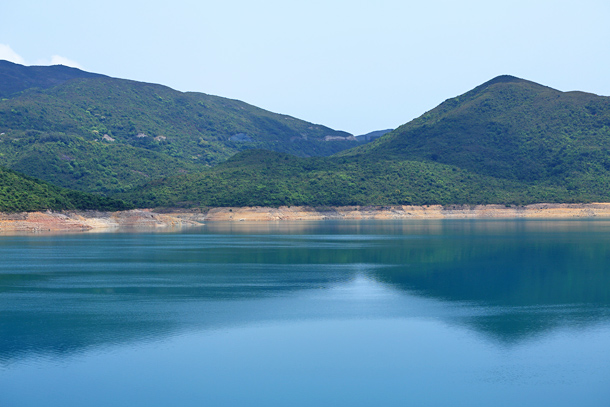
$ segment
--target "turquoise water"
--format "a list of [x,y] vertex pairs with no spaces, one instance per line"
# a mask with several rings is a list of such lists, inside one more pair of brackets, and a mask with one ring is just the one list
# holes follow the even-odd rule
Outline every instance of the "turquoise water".
[[608,406],[610,398],[610,221],[473,221],[399,221],[211,224],[181,233],[97,234],[0,236],[0,406],[391,406]]

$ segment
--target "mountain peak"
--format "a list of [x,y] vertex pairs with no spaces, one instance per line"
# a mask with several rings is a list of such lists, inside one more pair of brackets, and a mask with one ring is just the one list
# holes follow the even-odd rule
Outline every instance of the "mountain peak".
[[499,83],[520,83],[529,82],[525,80],[511,75],[500,75],[486,82],[479,86],[488,86]]
[[555,89],[545,86],[535,82],[520,78],[510,75],[500,75],[476,87],[466,94],[476,94],[480,92],[484,91],[491,87],[495,85],[502,85],[506,84],[515,85],[523,87],[527,87],[532,89],[545,90],[551,90],[556,91]]

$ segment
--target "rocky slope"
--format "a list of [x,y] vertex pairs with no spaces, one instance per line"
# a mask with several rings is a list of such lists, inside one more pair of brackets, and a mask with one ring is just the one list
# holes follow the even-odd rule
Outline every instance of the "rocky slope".
[[136,229],[140,230],[161,228],[166,229],[174,229],[183,227],[200,225],[197,215],[192,213],[185,217],[178,213],[168,214],[155,213],[149,210],[129,210],[131,211],[108,212],[91,211],[45,212],[0,213],[0,232],[6,233],[25,232],[67,232],[90,231],[110,231],[120,229]]

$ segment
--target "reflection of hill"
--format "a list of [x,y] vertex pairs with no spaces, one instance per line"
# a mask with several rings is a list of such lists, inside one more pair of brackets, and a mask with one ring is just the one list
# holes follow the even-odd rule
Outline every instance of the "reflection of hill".
[[[190,329],[208,329],[285,319],[364,317],[402,318],[422,316],[465,325],[501,342],[516,342],[559,327],[592,323],[609,319],[610,285],[609,222],[430,221],[426,222],[342,222],[286,224],[266,224],[259,234],[240,234],[251,226],[216,225],[207,229],[210,234],[109,234],[0,238],[0,256],[4,262],[0,274],[0,363],[35,355],[59,355],[76,353],[87,349],[158,338]],[[303,301],[309,292],[317,294]]]
[[[492,310],[492,315],[469,319],[468,325],[498,337],[508,340],[529,336],[566,323],[581,322],[595,315],[594,310],[610,308],[610,269],[610,254],[607,250],[610,240],[604,230],[586,231],[587,223],[573,222],[522,222],[513,222],[510,230],[497,231],[480,229],[474,234],[447,236],[443,239],[429,239],[412,242],[401,249],[402,264],[396,267],[375,269],[374,276],[378,280],[421,295],[452,302],[465,301]],[[605,315],[597,315],[595,319]]]
[[[275,314],[274,310],[268,310],[267,315],[252,315],[251,308],[255,300],[284,296],[299,290],[325,287],[349,276],[339,272],[319,273],[315,268],[307,270],[302,268],[286,273],[285,267],[247,267],[251,276],[236,271],[231,267],[216,267],[217,272],[209,273],[204,269],[201,274],[186,265],[187,271],[177,272],[156,272],[149,276],[137,275],[127,272],[125,276],[118,276],[125,270],[118,270],[96,277],[107,281],[89,282],[70,288],[42,288],[38,294],[21,295],[5,291],[0,321],[0,363],[33,355],[58,355],[76,353],[90,348],[153,339],[174,334],[186,329],[201,328],[209,329],[255,322]],[[116,284],[117,279],[127,279],[124,284]],[[29,285],[22,279],[20,284]]]
[[41,354],[58,355],[74,353],[90,348],[150,339],[175,333],[185,329],[201,327],[210,328],[255,321],[261,316],[251,315],[248,306],[255,299],[271,298],[304,289],[325,287],[331,284],[349,279],[352,273],[346,273],[343,266],[327,269],[301,261],[307,257],[305,248],[283,248],[280,241],[261,241],[251,237],[152,234],[148,235],[105,235],[101,234],[37,238],[22,237],[0,240],[0,253],[3,257],[4,268],[0,273],[0,362]]
[[381,280],[402,288],[415,289],[419,292],[449,300],[472,301],[487,305],[516,306],[585,304],[589,303],[610,305],[610,273],[608,269],[610,254],[607,249],[610,239],[602,234],[575,232],[565,233],[557,232],[528,233],[518,232],[500,235],[489,234],[409,241],[402,241],[406,245],[399,251],[403,266],[381,269],[375,275]]

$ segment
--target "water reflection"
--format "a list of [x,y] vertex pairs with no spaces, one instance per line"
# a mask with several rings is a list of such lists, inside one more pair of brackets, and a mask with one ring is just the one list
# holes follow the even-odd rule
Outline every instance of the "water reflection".
[[117,343],[152,339],[192,329],[212,329],[271,321],[336,318],[438,318],[464,326],[505,343],[515,343],[553,329],[609,320],[610,290],[609,221],[452,221],[388,222],[370,221],[366,222],[214,223],[200,230],[171,234],[114,234],[0,237],[0,362],[36,355],[63,355]]

